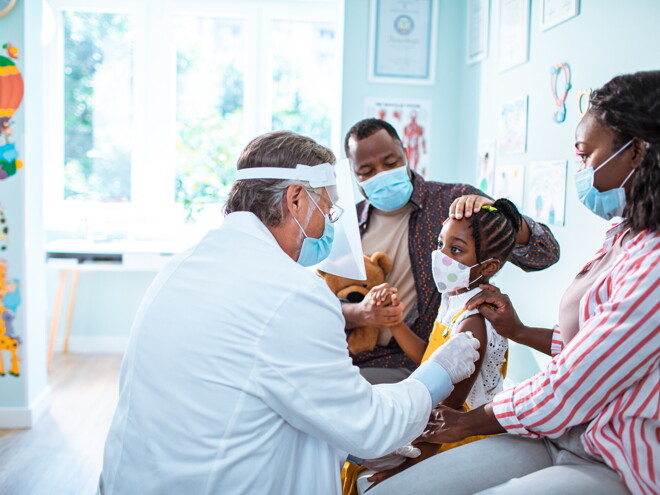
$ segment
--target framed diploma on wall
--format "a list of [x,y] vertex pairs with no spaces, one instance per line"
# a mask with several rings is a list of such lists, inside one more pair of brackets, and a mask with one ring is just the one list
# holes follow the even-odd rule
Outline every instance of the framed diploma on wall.
[[370,49],[368,79],[372,82],[414,84],[433,84],[435,76],[435,54],[438,0],[371,0]]

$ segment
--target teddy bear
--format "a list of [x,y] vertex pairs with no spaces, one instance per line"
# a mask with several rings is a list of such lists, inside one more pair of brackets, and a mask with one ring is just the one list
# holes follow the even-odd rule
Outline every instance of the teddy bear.
[[[377,252],[369,257],[364,256],[367,279],[363,281],[345,278],[317,270],[319,274],[323,277],[331,290],[341,299],[345,299],[353,303],[361,302],[372,288],[385,282],[385,277],[392,269],[392,261],[386,253]],[[353,355],[368,350],[372,350],[376,345],[379,334],[379,328],[368,326],[353,328],[349,333],[347,339],[349,351]]]

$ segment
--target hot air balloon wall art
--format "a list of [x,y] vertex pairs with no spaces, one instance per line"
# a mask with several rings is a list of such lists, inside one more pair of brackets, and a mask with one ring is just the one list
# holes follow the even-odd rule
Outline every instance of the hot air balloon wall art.
[[0,180],[6,179],[14,175],[24,165],[18,157],[18,153],[11,138],[13,132],[11,128],[12,119],[23,98],[24,88],[22,75],[13,60],[18,60],[18,48],[7,42],[1,47],[7,52],[7,57],[0,55]]

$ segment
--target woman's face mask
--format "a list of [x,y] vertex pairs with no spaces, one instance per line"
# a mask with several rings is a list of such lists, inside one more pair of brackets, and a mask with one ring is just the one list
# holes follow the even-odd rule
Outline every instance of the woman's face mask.
[[596,172],[601,169],[613,159],[632,144],[632,139],[595,169],[591,167],[587,167],[583,170],[578,171],[575,176],[575,182],[579,200],[595,214],[607,220],[609,220],[616,216],[621,216],[625,207],[626,201],[625,191],[623,187],[635,170],[631,171],[619,187],[602,192],[595,188],[594,183],[594,177]]
[[432,252],[432,271],[434,280],[439,293],[452,292],[460,289],[467,288],[482,277],[482,274],[470,282],[470,272],[472,268],[493,259],[491,258],[471,266],[467,266],[446,255],[438,249]]

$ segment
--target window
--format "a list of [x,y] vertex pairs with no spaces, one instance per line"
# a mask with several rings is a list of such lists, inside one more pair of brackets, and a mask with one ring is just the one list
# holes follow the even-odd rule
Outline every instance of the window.
[[251,138],[272,129],[287,129],[307,135],[338,150],[341,70],[341,1],[204,0],[186,1],[144,0],[51,0],[58,28],[56,36],[46,49],[44,72],[52,83],[46,86],[47,142],[45,221],[48,229],[78,232],[79,236],[161,237],[182,222],[220,217],[220,208],[234,180],[234,168],[239,152]]

